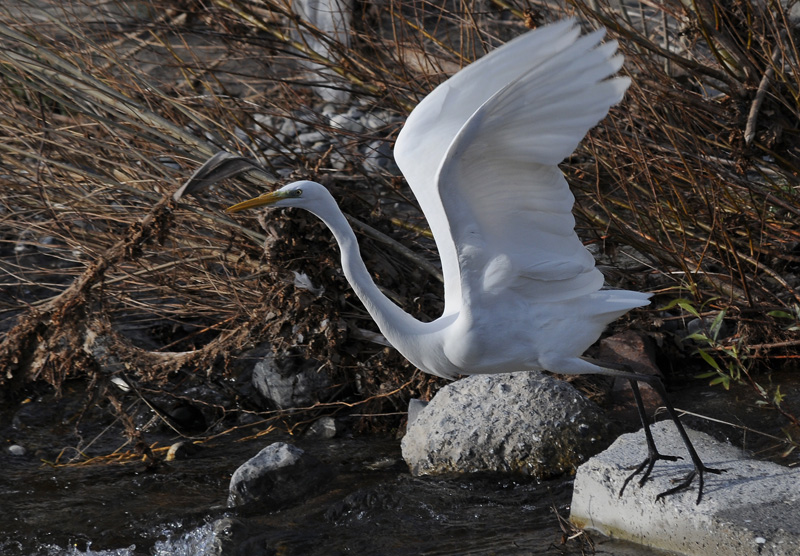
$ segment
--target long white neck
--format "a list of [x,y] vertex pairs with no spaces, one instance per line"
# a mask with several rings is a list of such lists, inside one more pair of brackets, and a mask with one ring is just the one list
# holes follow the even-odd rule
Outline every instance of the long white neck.
[[332,232],[340,248],[342,265],[345,276],[357,295],[388,341],[405,356],[413,361],[413,355],[407,352],[409,340],[416,343],[413,339],[423,333],[426,328],[425,324],[408,314],[382,293],[373,280],[362,259],[355,234],[332,196],[323,210],[308,209],[325,223]]

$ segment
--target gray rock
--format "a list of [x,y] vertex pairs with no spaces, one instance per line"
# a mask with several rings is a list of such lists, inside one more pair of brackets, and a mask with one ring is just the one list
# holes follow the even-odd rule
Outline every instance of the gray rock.
[[334,114],[329,121],[331,127],[351,132],[358,133],[364,131],[364,127],[360,121],[349,114]]
[[318,111],[323,117],[329,120],[335,115],[340,112],[340,105],[332,102],[328,102],[323,105]]
[[607,446],[607,424],[600,409],[567,383],[537,372],[508,373],[510,374],[472,376],[444,386],[410,424],[402,443],[403,456],[413,475],[484,471],[517,472],[541,478],[553,477],[571,471],[581,463]]
[[394,160],[390,144],[386,141],[378,140],[372,142],[367,146],[362,164],[363,169],[369,173],[377,173],[388,172],[393,175],[400,175],[401,173]]
[[348,161],[346,157],[341,153],[335,150],[330,153],[329,159],[329,163],[332,168],[338,170],[342,170],[346,168]]
[[[714,318],[695,318],[688,322],[686,329],[686,336],[696,334],[700,334],[706,336],[711,339],[720,341],[732,335],[733,331],[729,325],[723,321],[719,323],[717,328],[714,327]],[[704,346],[703,340],[693,342]]]
[[8,447],[8,451],[11,455],[18,456],[23,456],[27,453],[24,447],[20,445],[16,444],[13,444]]
[[263,128],[268,130],[272,130],[276,126],[275,119],[272,115],[266,114],[256,113],[258,114],[253,114],[253,118],[257,124],[255,127],[256,130],[260,130]]
[[171,157],[167,156],[160,156],[156,157],[156,161],[161,164],[173,170],[179,171],[182,169],[180,164]]
[[361,120],[362,125],[371,131],[376,131],[386,127],[392,120],[388,114],[379,112],[372,112],[363,116]]
[[318,361],[287,355],[279,357],[269,354],[255,365],[252,376],[252,384],[262,396],[279,408],[284,409],[308,406],[317,401],[321,392],[330,385],[328,376],[322,372],[318,372],[319,365]]
[[430,403],[417,399],[410,399],[408,409],[408,416],[407,421],[409,426],[415,421],[419,414]]
[[318,131],[311,131],[300,134],[298,137],[298,141],[305,146],[309,146],[315,144],[315,143],[324,141],[326,138],[322,132]]
[[322,417],[313,423],[309,428],[306,434],[307,436],[328,439],[334,438],[340,433],[342,428],[338,421],[332,417]]
[[279,131],[280,135],[288,140],[296,137],[301,134],[306,132],[309,128],[306,124],[297,121],[293,119],[285,119],[280,126]]
[[578,469],[575,481],[570,520],[580,527],[596,530],[606,535],[653,547],[689,555],[742,556],[786,556],[800,554],[800,469],[791,469],[773,463],[747,459],[741,450],[695,431],[687,430],[694,446],[704,463],[709,467],[726,469],[722,475],[706,474],[702,501],[697,505],[697,480],[692,488],[656,501],[656,495],[674,486],[673,480],[682,478],[693,468],[673,422],[665,421],[651,427],[655,442],[662,454],[681,456],[683,460],[676,462],[657,462],[649,480],[641,487],[634,478],[620,497],[619,493],[625,479],[646,456],[646,443],[642,432],[620,436],[609,449],[592,458]]
[[266,447],[236,470],[230,480],[228,503],[229,507],[245,505],[268,506],[273,508],[302,497],[318,488],[330,479],[330,470],[313,457],[297,447],[279,441]]

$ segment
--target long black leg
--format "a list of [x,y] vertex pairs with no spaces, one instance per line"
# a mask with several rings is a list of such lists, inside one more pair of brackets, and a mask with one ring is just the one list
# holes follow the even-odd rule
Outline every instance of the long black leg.
[[[690,440],[674,408],[669,400],[665,389],[659,377],[634,373],[628,370],[616,369],[609,365],[595,362],[602,367],[602,374],[629,380],[632,384],[636,382],[643,382],[648,384],[658,393],[678,431],[681,438],[688,451],[694,467],[676,486],[661,493],[656,498],[657,500],[690,487],[694,478],[698,477],[698,495],[695,503],[699,504],[702,498],[704,483],[704,473],[720,474],[726,470],[708,468],[701,460]],[[623,485],[623,490],[632,477],[639,473],[645,466],[649,466],[640,484],[646,481],[655,462],[659,459],[670,459],[675,456],[663,456],[657,453],[647,421],[637,383],[633,387],[634,395],[644,427],[649,453],[648,458],[628,477]],[[653,460],[653,451],[657,456]]]
[[672,461],[676,461],[681,458],[677,456],[665,455],[660,454],[655,445],[637,381],[633,379],[629,380],[631,386],[644,432],[648,450],[648,456],[642,462],[625,480],[619,494],[621,497],[629,482],[644,469],[646,468],[639,481],[640,486],[644,484],[649,477],[656,462],[660,460]]
[[656,498],[657,500],[666,496],[673,494],[690,486],[695,476],[698,478],[698,495],[696,500],[696,504],[700,503],[702,497],[704,482],[704,473],[720,474],[726,471],[723,469],[712,469],[704,465],[692,444],[674,408],[669,400],[665,389],[661,380],[657,377],[652,377],[648,382],[657,392],[661,398],[671,418],[675,424],[682,439],[688,451],[694,466],[694,470],[690,471],[678,485],[659,494]]

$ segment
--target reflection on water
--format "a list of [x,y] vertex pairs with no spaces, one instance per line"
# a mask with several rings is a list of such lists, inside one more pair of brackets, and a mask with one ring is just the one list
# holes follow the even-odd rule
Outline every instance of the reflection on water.
[[[275,436],[264,443],[230,441],[203,448],[190,459],[162,464],[153,471],[137,465],[49,468],[30,460],[24,466],[18,460],[0,476],[0,499],[2,503],[0,526],[0,553],[11,555],[101,555],[105,556],[247,554],[316,555],[365,554],[398,555],[537,554],[548,555],[581,554],[576,542],[563,546],[554,507],[567,516],[572,484],[567,480],[542,483],[506,477],[411,478],[399,454],[399,442],[392,438],[366,438],[302,441],[297,444],[334,468],[336,477],[320,491],[279,510],[252,514],[231,511],[224,507],[229,479],[236,467],[271,441],[288,440]],[[621,543],[607,541],[598,544],[598,554],[653,554]]]

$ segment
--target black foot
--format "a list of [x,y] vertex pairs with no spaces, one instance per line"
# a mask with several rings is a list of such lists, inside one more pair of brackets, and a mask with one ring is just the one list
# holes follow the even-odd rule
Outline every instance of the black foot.
[[723,469],[711,469],[702,464],[700,466],[689,472],[679,484],[657,495],[656,500],[657,500],[675,493],[689,488],[695,477],[698,477],[698,495],[696,500],[696,504],[699,504],[702,498],[704,483],[704,473],[720,474],[726,471]]
[[678,485],[659,494],[655,499],[658,500],[682,490],[689,488],[695,477],[698,477],[698,495],[695,503],[699,504],[702,498],[704,482],[704,473],[721,474],[724,470],[708,468],[704,465],[696,451],[679,418],[677,413],[668,398],[661,380],[657,377],[633,373],[625,368],[613,368],[603,367],[603,374],[629,380],[643,427],[648,450],[648,457],[626,478],[620,491],[621,496],[629,482],[637,475],[644,470],[639,482],[640,486],[646,482],[650,475],[655,464],[658,460],[677,461],[680,457],[663,455],[657,451],[650,429],[645,409],[638,385],[639,380],[649,384],[659,395],[676,427],[695,468],[685,476]]
[[619,494],[621,496],[630,481],[646,467],[645,471],[638,482],[641,487],[648,479],[656,462],[660,460],[669,461],[676,461],[683,458],[675,456],[661,454],[655,450],[649,450],[649,455],[625,480]]

